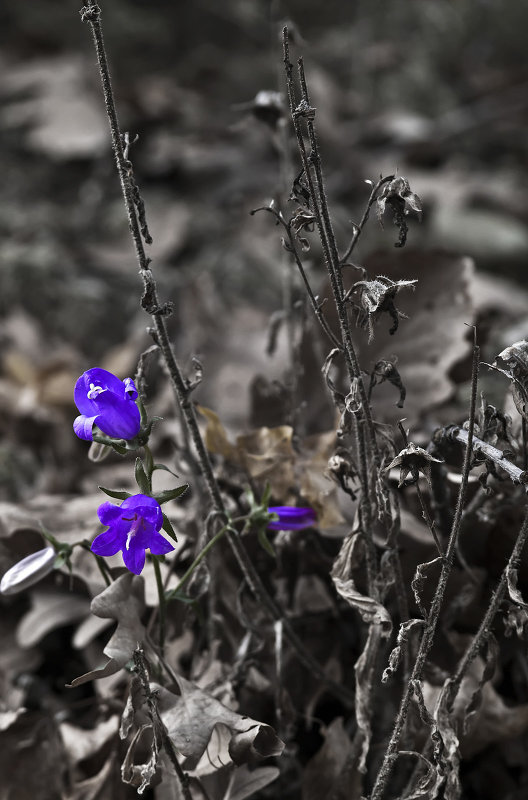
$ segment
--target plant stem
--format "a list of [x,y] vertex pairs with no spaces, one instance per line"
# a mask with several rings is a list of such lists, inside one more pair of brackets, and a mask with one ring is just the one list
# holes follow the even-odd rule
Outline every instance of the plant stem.
[[370,210],[376,199],[378,191],[384,184],[394,180],[394,175],[390,175],[382,178],[373,186],[372,190],[360,223],[356,226],[348,248],[340,259],[340,263],[344,264],[348,259],[352,253],[358,241],[364,227],[369,217]]
[[157,556],[153,555],[152,558],[159,601],[159,645],[162,656],[164,653],[166,626],[166,600],[164,587],[160,567],[160,563]]
[[472,447],[475,418],[478,371],[479,361],[479,347],[474,343],[473,356],[471,394],[469,416],[467,449],[465,453],[461,483],[454,518],[438,584],[433,598],[413,670],[402,697],[394,728],[372,791],[371,800],[381,800],[392,772],[397,756],[397,752],[414,690],[414,681],[421,681],[427,656],[432,644],[438,621],[448,579],[452,565],[461,522],[473,452]]
[[488,638],[493,620],[506,593],[508,574],[511,569],[518,567],[521,555],[528,538],[528,509],[526,514],[508,562],[502,573],[500,580],[492,596],[491,600],[477,632],[459,664],[455,677],[449,683],[446,688],[449,695],[447,710],[452,707],[464,676],[472,662],[477,655],[484,641]]
[[196,568],[214,546],[226,533],[230,526],[226,525],[213,537],[211,539],[200,552],[194,560],[177,585],[170,593],[168,599],[172,599],[178,594],[185,584],[190,578]]
[[[226,510],[207,449],[201,435],[189,389],[172,350],[164,317],[159,304],[156,283],[149,267],[150,261],[146,255],[132,195],[130,175],[128,171],[129,162],[125,157],[111,82],[100,19],[101,11],[99,6],[92,2],[81,10],[81,19],[89,23],[93,37],[109,123],[113,150],[126,208],[129,225],[149,307],[153,309],[152,316],[158,344],[164,360],[188,431],[196,452],[202,476],[205,481],[214,509],[221,518],[227,519]],[[354,704],[353,692],[329,678],[295,633],[288,620],[283,618],[282,611],[268,592],[237,534],[227,528],[226,537],[247,583],[250,589],[265,610],[274,621],[283,620],[284,634],[301,663],[327,686],[338,697],[347,705]]]

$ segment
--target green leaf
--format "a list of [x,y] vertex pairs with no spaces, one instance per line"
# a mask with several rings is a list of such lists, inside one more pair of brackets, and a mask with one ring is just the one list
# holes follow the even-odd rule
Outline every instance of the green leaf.
[[150,482],[145,471],[143,464],[140,458],[137,456],[135,464],[135,479],[139,489],[141,493],[146,495],[150,495],[151,489]]
[[172,470],[166,466],[162,464],[154,464],[152,468],[152,471],[159,470],[163,470],[168,472],[174,476],[174,477],[179,478],[179,475]]
[[117,499],[124,500],[132,496],[132,493],[125,490],[114,490],[106,488],[102,486],[97,487],[108,496]]
[[260,529],[257,533],[258,540],[260,545],[268,554],[274,558],[276,558],[276,554],[272,545],[267,537],[266,533],[264,529]]
[[196,599],[182,593],[173,590],[166,593],[165,598],[167,602],[174,600],[177,600],[184,603],[191,604],[195,603]]
[[178,541],[176,534],[170,521],[167,516],[163,513],[163,521],[162,528],[174,541]]
[[179,497],[189,488],[189,484],[185,484],[181,486],[174,489],[165,490],[154,495],[154,497],[160,505],[171,500],[175,499]]

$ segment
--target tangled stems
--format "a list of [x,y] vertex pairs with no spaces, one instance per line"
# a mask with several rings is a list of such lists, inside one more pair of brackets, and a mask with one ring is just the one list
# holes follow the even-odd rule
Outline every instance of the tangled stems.
[[[134,201],[132,177],[130,163],[125,155],[111,83],[100,18],[101,10],[97,4],[91,2],[81,10],[81,18],[90,25],[96,52],[105,105],[110,127],[112,145],[135,251],[145,291],[142,303],[152,316],[157,342],[166,365],[188,431],[196,452],[202,475],[207,486],[214,510],[222,520],[228,518],[219,487],[214,474],[210,458],[201,435],[191,397],[192,387],[184,378],[171,347],[164,316],[165,310],[159,303],[156,284],[149,266],[150,262],[146,255]],[[225,534],[249,588],[273,620],[283,622],[284,634],[301,663],[347,705],[354,704],[354,693],[329,678],[319,664],[307,650],[267,590],[237,534],[227,526]]]
[[473,454],[473,435],[474,431],[479,357],[479,347],[475,344],[473,350],[472,383],[468,428],[468,437],[463,466],[461,483],[451,531],[443,562],[440,576],[431,605],[411,676],[404,691],[391,737],[373,788],[370,800],[381,800],[394,766],[401,737],[407,716],[415,683],[421,680],[427,656],[432,644],[438,621],[448,579],[452,566],[460,529],[464,504]]

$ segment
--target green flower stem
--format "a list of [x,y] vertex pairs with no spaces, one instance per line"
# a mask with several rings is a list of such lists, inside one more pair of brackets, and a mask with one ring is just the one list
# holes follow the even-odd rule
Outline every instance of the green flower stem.
[[152,561],[154,569],[159,600],[159,645],[162,657],[164,654],[165,637],[166,623],[166,598],[161,574],[159,557],[155,556],[152,556]]
[[104,560],[101,556],[98,556],[92,552],[90,545],[87,541],[79,541],[71,545],[72,549],[77,546],[80,546],[91,554],[95,559],[100,572],[106,585],[109,586],[112,582],[112,578],[107,566]]
[[[221,529],[207,544],[200,552],[191,565],[180,580],[177,586],[169,593],[169,598],[176,596],[190,578],[196,568],[214,546],[225,534],[229,529],[233,533],[238,536],[238,532],[233,528],[231,524],[228,524]],[[247,530],[248,524],[248,520],[246,520],[242,531],[242,535]]]

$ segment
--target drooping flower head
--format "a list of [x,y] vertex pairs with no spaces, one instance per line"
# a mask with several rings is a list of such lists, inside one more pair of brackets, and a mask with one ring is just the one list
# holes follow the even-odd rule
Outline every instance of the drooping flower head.
[[268,524],[268,529],[273,530],[298,530],[309,527],[315,524],[317,518],[314,510],[308,507],[301,507],[282,506],[278,507],[268,507],[268,512],[278,515],[279,521],[273,521]]
[[140,430],[140,412],[135,402],[138,393],[133,381],[129,377],[122,381],[110,372],[101,368],[92,368],[83,373],[77,381],[74,390],[74,400],[80,414],[73,423],[74,432],[80,439],[93,441],[93,426],[96,425],[107,436],[126,440],[134,438]]
[[107,501],[98,507],[98,515],[102,524],[108,526],[108,530],[97,536],[91,544],[91,551],[100,556],[111,556],[122,550],[125,565],[131,572],[140,575],[145,563],[145,550],[150,549],[151,553],[157,555],[166,554],[175,548],[159,533],[163,523],[163,517],[160,505],[155,499],[143,494],[138,494],[125,499],[119,507]]

